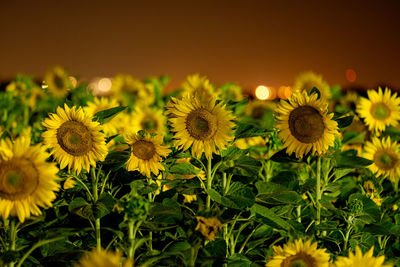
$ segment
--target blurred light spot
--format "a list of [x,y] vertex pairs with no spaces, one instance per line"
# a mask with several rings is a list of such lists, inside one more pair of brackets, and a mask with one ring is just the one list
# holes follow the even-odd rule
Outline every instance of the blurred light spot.
[[346,72],[346,76],[347,80],[351,83],[355,82],[357,77],[356,72],[352,69],[347,69]]
[[278,97],[282,99],[288,99],[292,94],[292,88],[289,86],[281,86],[280,88],[279,86],[278,93]]
[[268,87],[261,85],[256,88],[255,93],[256,97],[261,100],[267,100],[270,95],[270,89]]
[[97,88],[99,92],[100,90],[100,93],[105,93],[110,91],[112,86],[112,83],[111,79],[107,78],[101,78],[98,82],[98,84]]
[[73,88],[76,88],[77,84],[77,80],[74,76],[70,76],[68,77],[70,81]]

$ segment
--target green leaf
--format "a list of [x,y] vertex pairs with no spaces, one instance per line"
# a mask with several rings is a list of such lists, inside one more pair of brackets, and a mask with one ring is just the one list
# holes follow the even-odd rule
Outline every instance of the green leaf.
[[321,94],[318,88],[317,87],[313,87],[309,93],[310,96],[315,93],[317,93],[318,97],[316,98],[319,99],[321,98]]
[[252,137],[260,136],[263,137],[268,137],[270,132],[272,132],[272,130],[259,127],[255,125],[248,123],[239,122],[237,125],[237,128],[235,132],[235,139],[245,138]]
[[198,174],[199,171],[194,168],[194,166],[188,163],[177,163],[175,164],[169,168],[169,172],[174,174],[187,175]]
[[352,168],[338,168],[340,169],[335,169],[334,173],[335,177],[335,179],[339,179],[354,171],[356,169]]
[[188,250],[192,247],[191,246],[188,241],[183,241],[175,243],[169,248],[169,250],[167,251],[172,252]]
[[350,125],[351,125],[352,122],[354,117],[352,114],[351,116],[341,117],[343,118],[336,119],[336,121],[338,124],[338,128],[344,128]]
[[258,204],[254,204],[251,208],[252,213],[255,213],[260,215],[270,220],[282,228],[286,230],[289,230],[291,227],[291,225],[287,222],[278,216],[276,214],[266,207]]
[[248,156],[240,156],[235,162],[235,167],[241,169],[241,173],[245,176],[248,176],[253,177],[258,176],[259,169],[261,168],[261,164],[260,161],[252,157]]
[[364,137],[366,133],[367,132],[363,132],[360,134],[354,131],[350,131],[343,134],[342,143],[343,144],[359,143],[363,143],[364,141]]
[[300,163],[301,161],[301,159],[296,158],[294,154],[293,153],[290,155],[287,154],[286,149],[284,149],[275,153],[270,159],[271,160],[275,162],[288,163],[286,162]]
[[221,157],[226,161],[232,160],[236,159],[241,156],[247,154],[249,150],[247,149],[244,150],[239,148],[235,146],[231,146],[226,149],[222,151],[221,152]]
[[236,209],[244,209],[252,206],[255,202],[255,198],[254,194],[249,187],[239,182],[235,182],[231,184],[231,185],[227,195],[223,196],[213,189],[208,190],[208,194],[209,194],[211,199],[216,202],[220,204],[229,208]]
[[349,169],[350,168],[363,168],[372,164],[374,162],[373,161],[360,157],[353,155],[354,156],[350,156],[344,155],[342,152],[337,158],[336,163],[336,167],[339,168],[345,168]]
[[73,199],[70,203],[68,207],[68,209],[70,212],[74,212],[76,210],[85,206],[89,205],[89,204],[86,200],[81,197],[76,197],[78,198]]
[[94,206],[93,205],[95,219],[96,218],[101,218],[110,213],[114,207],[114,206],[116,202],[113,197],[109,194],[108,193],[104,193],[102,194],[101,194],[98,200]]
[[120,106],[118,107],[116,107],[105,110],[100,111],[94,114],[93,120],[96,121],[97,121],[101,124],[103,124],[109,121],[113,118],[119,113],[125,109],[126,109],[126,107]]

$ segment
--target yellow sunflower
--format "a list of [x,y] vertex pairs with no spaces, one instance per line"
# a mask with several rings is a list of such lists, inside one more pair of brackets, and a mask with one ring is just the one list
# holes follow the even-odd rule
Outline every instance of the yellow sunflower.
[[359,95],[354,91],[346,91],[344,94],[344,96],[340,98],[339,103],[342,106],[348,109],[349,110],[354,111],[359,100]]
[[162,157],[166,157],[171,151],[168,147],[162,145],[163,141],[163,137],[160,135],[152,136],[148,134],[144,136],[137,134],[129,134],[124,137],[125,141],[129,144],[131,149],[131,153],[130,157],[127,162],[126,167],[128,171],[133,171],[137,170],[143,175],[151,179],[151,171],[156,177],[159,173],[159,170],[165,170],[164,166],[161,163]]
[[94,248],[91,252],[87,252],[80,260],[79,263],[75,264],[74,263],[74,267],[133,267],[133,262],[130,260],[125,260],[121,265],[122,259],[122,252],[116,252],[101,250],[99,251],[95,249]]
[[71,87],[71,83],[68,74],[65,69],[59,66],[54,67],[54,68],[47,71],[44,77],[44,82],[45,82],[50,93],[59,98],[63,98],[67,96],[69,91]]
[[382,139],[378,139],[377,137],[373,137],[371,142],[367,142],[364,148],[365,152],[363,155],[364,158],[374,161],[375,162],[367,167],[378,176],[389,177],[391,181],[395,181],[399,179],[400,175],[400,145],[396,142],[391,142],[390,137]]
[[58,107],[56,114],[50,114],[50,118],[46,118],[42,123],[47,129],[43,134],[45,144],[52,149],[51,153],[60,164],[61,170],[68,166],[69,171],[71,168],[79,174],[82,169],[89,171],[90,166],[96,166],[96,161],[104,161],[108,151],[105,142],[105,137],[101,130],[101,125],[97,122],[92,121],[92,117],[85,115],[81,107],[77,109],[75,107],[69,108],[65,103],[64,108]]
[[38,87],[39,86],[35,86],[31,89],[31,93],[29,97],[28,102],[29,107],[33,110],[35,110],[37,101],[44,98],[45,94],[42,88]]
[[227,146],[228,142],[232,141],[234,137],[230,134],[234,133],[232,129],[234,123],[230,121],[235,119],[231,112],[225,109],[225,105],[221,102],[217,104],[215,98],[210,98],[206,96],[199,97],[196,95],[187,95],[180,99],[172,98],[171,102],[166,105],[166,114],[170,115],[170,120],[172,123],[172,131],[175,132],[176,144],[179,148],[186,150],[192,146],[192,155],[199,159],[204,151],[206,158],[211,158],[213,153],[217,153],[217,149],[222,150]]
[[121,100],[125,100],[121,96],[126,93],[134,100],[136,104],[144,105],[148,105],[154,103],[154,92],[153,94],[154,88],[149,84],[145,84],[141,81],[128,74],[117,74],[112,80],[112,85],[111,94]]
[[195,230],[200,232],[207,240],[213,241],[215,240],[215,236],[218,232],[223,226],[219,219],[216,217],[207,218],[199,216],[196,216],[197,221],[198,223],[195,229]]
[[244,98],[243,96],[243,92],[242,88],[238,85],[234,83],[230,83],[223,86],[219,89],[222,91],[222,95],[224,100],[229,100],[240,101]]
[[308,96],[307,92],[292,94],[288,101],[282,100],[278,106],[277,110],[278,114],[277,119],[278,122],[277,127],[280,131],[278,136],[283,140],[283,148],[287,148],[287,153],[291,155],[294,151],[298,159],[310,151],[314,155],[323,155],[334,143],[335,135],[338,135],[338,125],[336,121],[332,120],[333,113],[327,114],[327,108],[328,104],[322,99],[317,99],[317,93]]
[[319,90],[321,94],[321,98],[326,100],[330,98],[331,96],[330,86],[328,84],[323,78],[322,75],[319,75],[311,71],[306,72],[302,73],[296,77],[293,87],[293,93],[300,92],[305,92],[303,91],[309,92],[311,91],[313,87],[315,87]]
[[[84,107],[84,111],[88,116],[92,117],[98,112],[112,108],[120,106],[116,99],[114,98],[104,98],[106,97],[99,98],[95,97],[93,102],[89,102],[87,103],[88,107]],[[113,118],[107,122],[102,125],[103,130],[106,135],[107,136],[111,136],[117,134],[118,123],[117,118],[120,114],[118,114]]]
[[364,120],[370,131],[375,131],[379,134],[380,132],[384,131],[387,126],[392,126],[396,127],[400,118],[400,99],[395,92],[392,96],[390,89],[387,88],[386,87],[384,93],[379,86],[379,91],[369,90],[367,91],[368,99],[362,97],[357,105],[356,110],[359,114]]
[[277,246],[273,247],[274,254],[272,258],[266,265],[268,267],[294,266],[315,267],[329,267],[329,259],[330,257],[328,253],[326,253],[325,249],[317,249],[317,243],[311,243],[311,239],[303,243],[303,240],[299,239],[292,243],[285,244],[283,247]]
[[268,110],[274,112],[277,106],[276,103],[270,100],[263,100],[265,101],[259,100],[254,100],[247,103],[245,111],[245,114],[249,116],[255,120],[259,120],[263,117],[264,113]]
[[10,216],[17,216],[21,223],[32,215],[37,216],[41,214],[39,207],[47,208],[52,206],[52,202],[56,197],[55,192],[59,190],[58,178],[57,175],[58,169],[54,163],[45,162],[50,156],[41,145],[30,146],[31,138],[21,137],[15,140],[13,144],[11,140],[6,139],[0,143],[0,151],[5,151],[9,153],[0,157],[0,213],[4,221]]
[[165,129],[166,119],[164,115],[162,110],[156,108],[144,107],[135,110],[131,115],[130,126],[134,132],[141,131],[139,130],[144,130],[150,133],[158,133],[165,134]]
[[201,76],[198,74],[194,74],[192,75],[188,75],[182,85],[183,92],[183,95],[190,94],[190,95],[194,95],[196,94],[200,96],[204,95],[209,97],[213,97],[217,98],[218,94],[206,76]]
[[383,265],[385,258],[384,256],[374,257],[373,254],[373,246],[366,254],[365,252],[364,256],[361,250],[357,245],[355,254],[352,253],[354,252],[349,252],[349,256],[347,257],[338,257],[337,261],[335,262],[334,266],[339,267],[373,267],[389,267],[390,265]]

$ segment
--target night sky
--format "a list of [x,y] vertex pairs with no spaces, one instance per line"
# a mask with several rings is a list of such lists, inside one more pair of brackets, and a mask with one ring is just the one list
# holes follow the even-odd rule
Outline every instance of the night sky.
[[[67,67],[71,74],[78,75],[87,80],[99,76],[111,77],[118,73],[128,73],[140,78],[168,74],[173,79],[169,88],[178,87],[186,75],[198,72],[208,76],[215,83],[237,82],[250,90],[261,83],[272,86],[291,85],[296,75],[303,71],[312,70],[323,75],[330,85],[341,84],[345,87],[356,86],[371,88],[380,83],[390,84],[394,87],[400,87],[400,1],[394,1],[199,1],[142,1],[86,1],[11,1],[0,3],[0,80],[8,80],[18,73],[33,74],[39,77],[50,67],[57,64]],[[358,75],[353,85],[346,81],[345,69],[354,69]]]

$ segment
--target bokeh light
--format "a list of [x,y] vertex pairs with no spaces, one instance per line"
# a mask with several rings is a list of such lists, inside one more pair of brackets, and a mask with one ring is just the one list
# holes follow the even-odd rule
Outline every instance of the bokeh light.
[[265,100],[269,98],[271,94],[270,89],[267,87],[263,85],[261,85],[257,87],[255,91],[255,95],[258,99],[263,100]]
[[102,78],[98,81],[98,85],[97,88],[101,93],[105,93],[110,91],[112,86],[112,82],[110,78]]
[[279,86],[278,93],[278,97],[282,99],[288,99],[292,94],[292,88],[289,86],[281,86],[280,88]]

